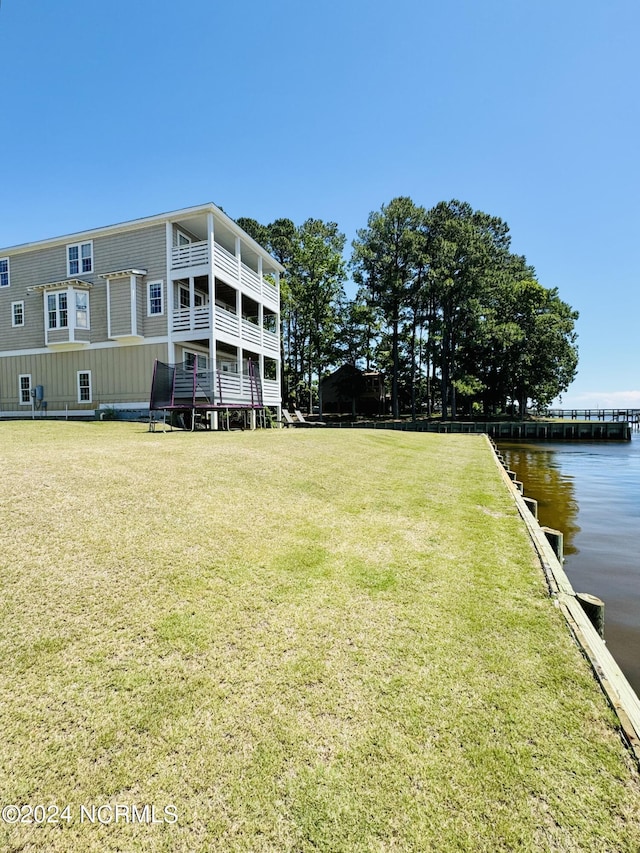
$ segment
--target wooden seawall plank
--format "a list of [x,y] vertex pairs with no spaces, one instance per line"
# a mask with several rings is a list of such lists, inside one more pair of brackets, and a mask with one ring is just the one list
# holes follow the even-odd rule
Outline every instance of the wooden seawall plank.
[[640,765],[640,700],[602,639],[597,632],[577,599],[570,581],[536,519],[532,515],[522,495],[516,487],[500,461],[489,437],[487,440],[504,483],[511,493],[528,530],[546,576],[551,595],[555,597],[575,638],[590,662],[601,686],[620,721],[621,727]]

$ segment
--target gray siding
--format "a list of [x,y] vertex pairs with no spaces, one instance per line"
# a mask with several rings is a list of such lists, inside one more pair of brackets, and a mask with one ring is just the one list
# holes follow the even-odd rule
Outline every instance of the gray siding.
[[[68,241],[64,240],[54,245],[22,252],[6,253],[10,260],[10,286],[0,289],[0,346],[2,350],[34,349],[44,346],[44,302],[42,293],[30,293],[28,289],[34,286],[67,279],[67,249]],[[99,274],[125,269],[138,268],[149,270],[145,280],[166,280],[166,226],[161,223],[139,229],[94,237],[93,242],[93,272],[89,274],[78,274],[78,278],[93,284],[90,294],[91,343],[107,341],[107,311],[106,282]],[[11,328],[11,303],[20,300],[25,301],[25,326],[17,329]],[[152,335],[167,334],[166,314],[161,318],[153,318]],[[140,310],[143,323],[138,330],[142,333],[146,311],[146,291],[145,287]]]
[[110,304],[111,336],[114,337],[125,335],[131,335],[132,331],[131,326],[131,294],[130,277],[111,279],[109,284]]
[[[168,298],[167,281],[165,277],[158,276],[155,280],[152,276],[148,275],[143,282],[142,295],[143,325],[144,335],[148,337],[153,337],[167,334],[168,322]],[[147,307],[148,291],[147,286],[150,281],[161,281],[163,282],[163,297],[164,313],[161,315],[147,316]]]

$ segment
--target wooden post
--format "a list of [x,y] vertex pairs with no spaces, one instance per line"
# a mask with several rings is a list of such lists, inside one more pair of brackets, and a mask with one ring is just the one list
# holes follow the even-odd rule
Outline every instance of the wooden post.
[[599,598],[590,594],[584,593],[576,593],[576,597],[591,622],[598,633],[600,637],[604,639],[604,613],[605,605],[603,601]]
[[543,526],[541,528],[547,539],[552,547],[557,558],[561,565],[563,562],[563,532]]

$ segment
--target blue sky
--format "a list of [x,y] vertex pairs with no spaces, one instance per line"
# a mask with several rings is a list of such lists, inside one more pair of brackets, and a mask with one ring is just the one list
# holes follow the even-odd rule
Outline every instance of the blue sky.
[[426,206],[455,197],[507,221],[514,249],[535,266],[539,279],[579,311],[580,368],[564,405],[640,406],[638,354],[640,295],[637,253],[640,235],[640,170],[638,40],[640,36],[640,4],[635,0],[407,0],[383,3],[372,0],[257,0],[169,2],[165,0],[2,0],[0,15],[0,84],[3,118],[0,139],[0,245],[8,246],[212,201],[234,218],[247,215],[265,223],[286,215],[298,223],[311,216],[338,222],[349,244],[370,213],[400,194]]

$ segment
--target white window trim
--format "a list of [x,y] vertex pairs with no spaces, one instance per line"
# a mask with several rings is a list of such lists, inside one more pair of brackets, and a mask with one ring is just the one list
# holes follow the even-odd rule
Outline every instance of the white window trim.
[[[92,388],[92,378],[90,370],[78,370],[77,373],[77,403],[93,403]],[[81,392],[80,377],[83,375],[89,376],[88,377],[89,399],[82,399]]]
[[[193,357],[194,361],[197,366],[197,372],[209,370],[209,358],[208,353],[198,351],[194,349],[183,349],[183,361],[187,361],[189,356]],[[199,365],[198,362],[204,359],[204,365]]]
[[[176,227],[176,244],[178,247],[183,245],[187,245],[193,242],[191,237],[180,229]],[[182,242],[180,241],[182,237]]]
[[[28,405],[30,406],[32,402],[31,397],[31,392],[33,388],[32,383],[32,378],[31,374],[20,374],[18,377],[18,393],[19,405]],[[24,401],[22,398],[22,390],[23,392],[22,383],[22,379],[28,379],[28,389],[29,391],[28,400]]]
[[[11,303],[11,324],[13,328],[19,328],[24,327],[25,323],[25,304],[23,300],[19,300]],[[15,321],[15,310],[17,306],[21,306],[22,322],[17,324]]]
[[[44,291],[44,319],[46,332],[67,331],[71,336],[75,331],[86,332],[91,331],[91,304],[90,291],[83,288],[70,287],[66,289],[48,291]],[[86,293],[86,326],[77,324],[78,309],[76,297],[78,293]],[[54,297],[56,322],[55,326],[50,326],[49,305],[49,297]],[[63,293],[66,297],[67,303],[66,309],[60,309],[59,298]],[[66,310],[67,321],[66,325],[60,325],[60,316],[61,310]]]
[[[72,244],[67,244],[66,249],[67,273],[69,278],[76,276],[91,274],[94,272],[94,255],[93,240],[87,240]],[[82,270],[82,246],[90,245],[91,270]],[[71,271],[71,263],[69,255],[69,250],[73,248],[78,248],[78,263],[79,267],[77,271]]]
[[[147,282],[147,317],[156,317],[163,316],[165,312],[164,285],[163,280],[156,280]],[[153,313],[151,311],[151,288],[155,285],[160,285],[160,289],[161,311]]]
[[2,285],[0,282],[0,287],[10,287],[10,257],[1,257],[0,261],[6,261],[7,267],[6,273],[7,277],[7,283]]
[[[47,331],[67,330],[72,327],[71,319],[75,320],[75,301],[72,297],[74,290],[61,290],[59,291],[53,291],[45,292],[46,327]],[[49,297],[55,297],[55,310],[56,324],[52,326],[50,320]],[[60,308],[59,296],[65,294],[67,302],[65,309]],[[67,321],[65,325],[61,325],[61,313],[64,309],[66,313]],[[70,317],[70,311],[74,311],[72,317]]]
[[[90,301],[89,292],[86,290],[74,289],[71,291],[73,292],[74,310],[74,328],[83,331],[90,331],[91,327],[90,316]],[[84,309],[78,309],[78,305],[77,298],[79,294],[86,294],[86,320],[86,325],[78,325],[78,311]]]

